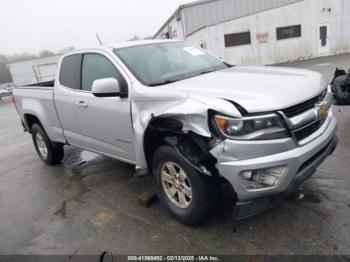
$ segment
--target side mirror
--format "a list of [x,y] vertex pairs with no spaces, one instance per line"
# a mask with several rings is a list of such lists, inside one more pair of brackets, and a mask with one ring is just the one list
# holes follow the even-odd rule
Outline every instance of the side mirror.
[[102,78],[104,79],[99,79],[94,81],[92,85],[92,93],[97,97],[107,97],[120,96],[121,94],[119,83],[115,78]]

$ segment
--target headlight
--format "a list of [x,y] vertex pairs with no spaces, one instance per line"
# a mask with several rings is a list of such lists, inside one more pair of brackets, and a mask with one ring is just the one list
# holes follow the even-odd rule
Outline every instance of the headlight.
[[269,115],[250,117],[236,118],[232,118],[224,116],[216,115],[214,117],[216,125],[223,135],[233,139],[242,140],[260,140],[277,139],[289,137],[289,135],[282,122],[279,116],[275,114],[269,114]]

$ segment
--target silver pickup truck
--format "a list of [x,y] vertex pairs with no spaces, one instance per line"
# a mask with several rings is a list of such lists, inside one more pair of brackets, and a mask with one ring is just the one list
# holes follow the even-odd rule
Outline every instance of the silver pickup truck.
[[138,171],[152,174],[156,193],[163,205],[182,223],[193,224],[200,222],[218,205],[222,184],[231,185],[235,195],[234,216],[240,218],[251,216],[272,206],[313,174],[326,157],[332,153],[337,144],[337,123],[332,111],[332,95],[327,81],[318,73],[305,70],[269,67],[232,66],[206,51],[181,41],[154,40],[130,42],[71,52],[60,59],[55,81],[32,86],[14,88],[14,100],[25,130],[31,133],[34,145],[39,156],[47,165],[59,164],[64,154],[63,145],[70,145],[88,150],[135,165]]

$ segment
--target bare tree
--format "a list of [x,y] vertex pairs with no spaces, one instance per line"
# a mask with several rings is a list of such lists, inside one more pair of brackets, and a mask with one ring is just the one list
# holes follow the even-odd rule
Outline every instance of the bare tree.
[[67,52],[75,50],[75,47],[71,46],[70,47],[66,47],[58,50],[58,54],[63,54]]
[[134,35],[133,37],[127,40],[128,41],[144,40],[148,40],[153,38],[154,37],[150,36],[141,37],[137,35]]
[[6,55],[0,54],[0,65],[4,65],[8,64],[8,57]]
[[131,38],[126,41],[132,41],[141,40],[141,38],[137,35],[136,35]]
[[48,57],[53,56],[56,54],[53,52],[48,50],[44,50],[40,52],[39,51],[38,57],[42,58],[44,57]]

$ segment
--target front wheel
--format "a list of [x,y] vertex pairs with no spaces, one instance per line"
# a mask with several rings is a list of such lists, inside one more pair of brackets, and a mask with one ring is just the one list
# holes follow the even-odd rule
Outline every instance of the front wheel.
[[153,176],[155,188],[158,197],[162,204],[169,210],[172,215],[182,223],[191,225],[196,224],[206,219],[212,210],[217,199],[219,184],[217,180],[200,173],[186,161],[170,146],[162,146],[156,150],[153,159]]
[[46,134],[43,128],[38,124],[33,124],[31,131],[33,142],[38,155],[47,165],[54,165],[58,163],[63,159],[64,153],[63,146],[60,144],[55,143],[51,142],[49,138]]

